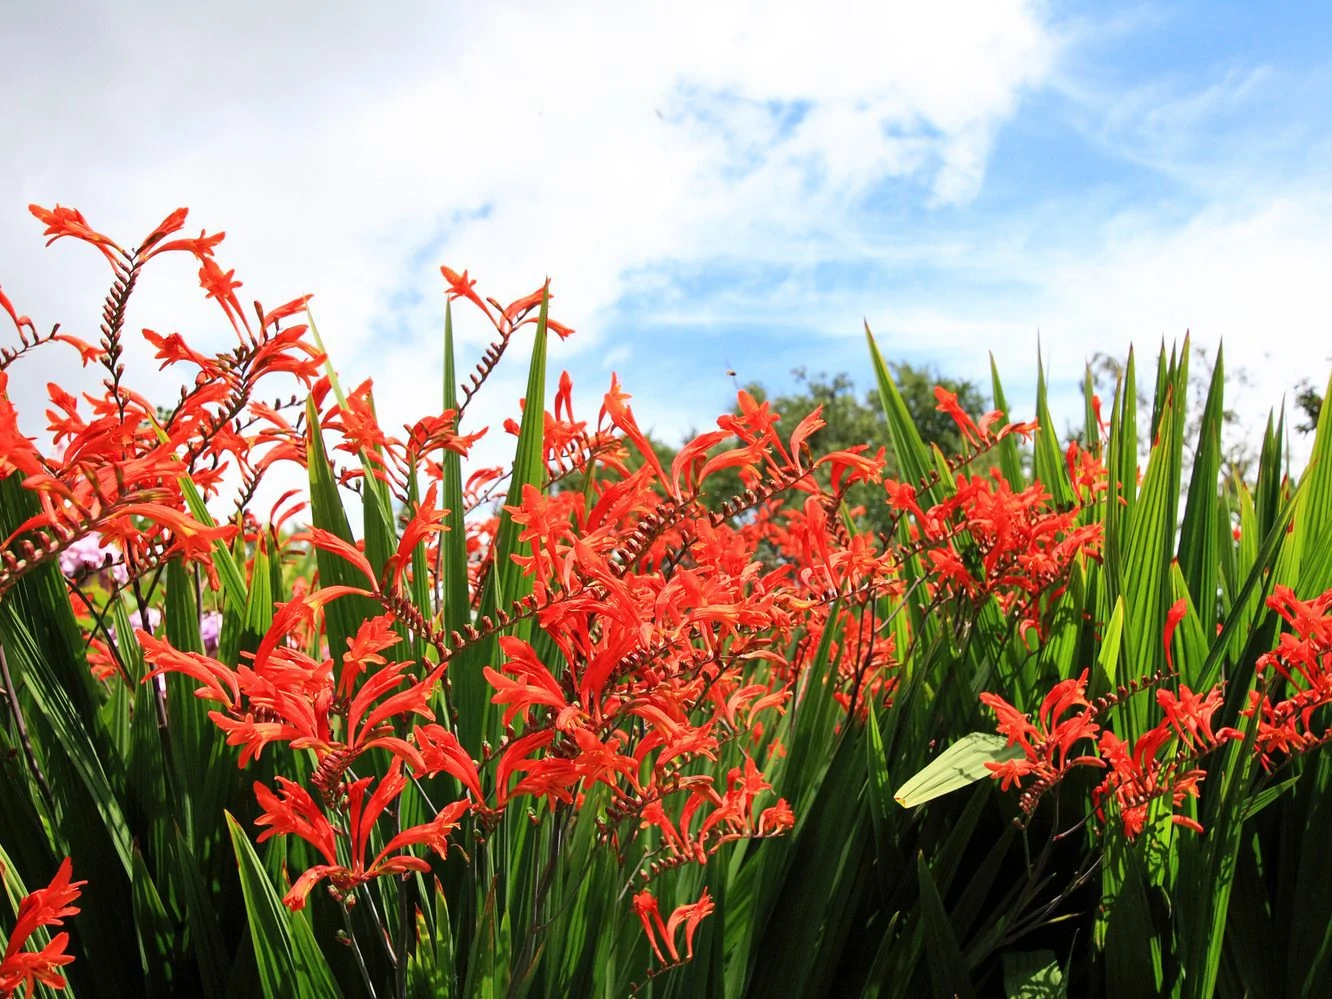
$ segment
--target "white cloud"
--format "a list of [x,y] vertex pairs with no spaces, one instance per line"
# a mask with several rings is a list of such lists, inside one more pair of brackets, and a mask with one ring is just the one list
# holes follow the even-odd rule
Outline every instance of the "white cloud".
[[[192,223],[229,230],[219,258],[246,282],[242,294],[273,304],[312,290],[322,333],[344,371],[375,376],[382,407],[393,424],[436,403],[425,365],[436,363],[442,305],[437,265],[468,266],[486,293],[515,298],[554,274],[556,317],[581,329],[554,362],[595,345],[607,310],[629,287],[627,274],[659,260],[801,259],[853,232],[856,201],[886,176],[911,178],[934,204],[963,202],[977,194],[996,127],[1013,113],[1025,89],[1041,85],[1059,51],[1041,5],[1013,2],[852,4],[817,12],[802,3],[627,5],[280,5],[240,2],[209,10],[174,4],[32,5],[7,13],[11,51],[0,101],[9,144],[0,177],[11,203],[0,206],[0,281],[22,311],[91,335],[105,280],[94,257],[71,246],[41,254],[26,202],[74,204],[103,230],[129,240],[178,204],[192,205]],[[183,261],[147,278],[131,310],[130,328],[174,329],[221,346],[228,335]],[[391,295],[412,291],[421,299],[392,315],[403,331],[384,325]],[[460,334],[475,346],[485,331],[460,309]],[[34,386],[60,370],[30,366]],[[15,378],[14,391],[28,407],[34,391]]]

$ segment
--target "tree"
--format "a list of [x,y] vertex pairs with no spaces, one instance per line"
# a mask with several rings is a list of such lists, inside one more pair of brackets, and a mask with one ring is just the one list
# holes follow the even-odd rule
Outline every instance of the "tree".
[[1304,415],[1304,420],[1296,426],[1301,433],[1312,433],[1317,427],[1323,403],[1323,396],[1308,378],[1301,381],[1296,387],[1295,404]]

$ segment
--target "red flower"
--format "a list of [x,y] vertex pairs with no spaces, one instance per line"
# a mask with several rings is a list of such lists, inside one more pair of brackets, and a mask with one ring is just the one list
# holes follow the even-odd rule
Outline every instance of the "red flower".
[[[998,720],[998,733],[1007,737],[1009,746],[1020,746],[1026,754],[1026,760],[986,764],[993,778],[1003,781],[1001,787],[1018,786],[1024,777],[1033,776],[1047,785],[1057,781],[1072,767],[1080,765],[1104,766],[1102,761],[1088,754],[1071,757],[1073,747],[1083,740],[1094,740],[1100,729],[1084,693],[1089,672],[1085,669],[1078,678],[1064,680],[1054,686],[1043,700],[1036,724],[998,695],[989,692],[980,694],[981,701],[993,709]],[[1084,709],[1068,718],[1062,717],[1075,706]]]
[[1182,742],[1195,752],[1205,751],[1226,741],[1243,738],[1243,734],[1234,728],[1226,727],[1216,732],[1212,731],[1212,716],[1223,706],[1224,700],[1220,687],[1213,688],[1205,696],[1194,693],[1187,686],[1181,685],[1178,697],[1167,690],[1158,690],[1155,698],[1165,713],[1165,718]]
[[1173,604],[1168,612],[1165,624],[1163,641],[1167,665],[1172,670],[1174,669],[1172,655],[1172,641],[1175,630],[1187,615],[1188,611],[1188,602],[1187,598],[1182,598]]
[[142,332],[145,339],[157,349],[156,358],[164,360],[159,370],[164,369],[170,365],[184,361],[188,361],[200,367],[203,371],[211,373],[216,370],[216,366],[211,359],[191,349],[178,332],[163,336],[145,328]]
[[658,940],[665,945],[672,963],[680,963],[681,959],[675,941],[675,936],[681,924],[685,925],[686,959],[693,959],[692,942],[698,924],[716,908],[706,887],[697,903],[682,905],[676,908],[668,920],[663,923],[655,897],[645,890],[634,895],[633,906],[644,927],[645,933],[651,946],[659,961],[667,963]]
[[775,805],[764,810],[760,815],[758,822],[758,832],[760,836],[777,835],[794,827],[795,821],[795,815],[785,799],[779,799]]
[[16,922],[0,961],[0,995],[7,999],[22,990],[24,995],[30,995],[37,983],[59,989],[67,984],[59,969],[74,959],[64,951],[68,941],[68,932],[57,933],[40,951],[24,951],[23,946],[37,929],[50,926],[61,926],[66,917],[78,914],[80,910],[71,904],[80,897],[80,890],[87,882],[71,882],[72,866],[70,859],[66,857],[48,887],[32,892],[20,902]]
[[227,735],[227,745],[243,747],[237,764],[243,768],[270,743],[286,742],[294,749],[311,749],[320,762],[312,781],[322,789],[332,789],[357,757],[373,748],[385,749],[420,774],[438,771],[411,742],[395,734],[393,720],[414,714],[433,721],[428,704],[438,681],[439,667],[422,679],[405,672],[412,664],[386,661],[380,653],[400,641],[386,615],[365,619],[342,657],[340,675],[335,684],[332,660],[317,661],[300,651],[279,642],[309,614],[336,596],[364,592],[350,587],[330,586],[288,602],[279,612],[255,656],[253,666],[234,670],[201,654],[181,652],[143,632],[138,633],[151,669],[146,680],[166,672],[181,672],[206,685],[195,696],[216,701],[223,707],[208,716]]
[[974,447],[984,442],[978,427],[969,415],[961,408],[956,394],[951,392],[940,386],[935,386],[934,393],[938,404],[935,410],[949,414],[957,425],[966,443]]
[[216,300],[223,309],[237,334],[240,335],[240,324],[244,325],[248,333],[249,325],[235,293],[235,289],[241,287],[242,283],[234,280],[235,269],[224,272],[211,256],[201,257],[201,267],[199,273],[200,284],[206,292],[206,297]]
[[450,302],[463,297],[474,303],[489,317],[493,318],[486,304],[474,290],[476,279],[468,280],[468,272],[464,270],[461,275],[446,266],[441,266],[440,271],[449,285],[448,296]]
[[180,251],[189,252],[201,261],[207,257],[211,257],[216,246],[224,239],[225,233],[220,232],[210,236],[202,230],[198,238],[183,238],[161,243],[162,240],[183,228],[188,212],[187,208],[182,207],[175,210],[139,245],[138,254],[141,260],[146,261],[162,253]]
[[21,336],[25,325],[31,333],[36,331],[32,320],[26,316],[19,316],[10,300],[4,293],[0,288],[0,309],[9,315]]
[[426,774],[448,773],[458,779],[465,789],[473,795],[476,802],[481,803],[484,799],[476,764],[462,747],[457,737],[436,723],[416,727],[413,736],[420,751]]
[[658,481],[664,483],[668,480],[655,452],[645,434],[641,431],[626,401],[631,397],[620,388],[616,375],[612,373],[610,387],[604,398],[601,417],[609,417],[614,424],[638,450],[657,477]]
[[[1129,752],[1128,744],[1109,731],[1101,733],[1100,751],[1110,768],[1101,785],[1092,793],[1092,803],[1099,817],[1104,818],[1103,801],[1112,796],[1118,806],[1125,836],[1133,840],[1145,827],[1151,802],[1159,798],[1169,797],[1173,810],[1181,807],[1189,797],[1198,798],[1199,785],[1206,772],[1197,768],[1185,769],[1187,762],[1174,755],[1161,753],[1174,735],[1171,723],[1167,721],[1143,734]],[[1172,815],[1172,822],[1200,833],[1204,830],[1197,821],[1187,815]]]
[[526,296],[520,298],[501,310],[506,320],[512,325],[516,324],[523,315],[542,303],[543,298],[547,296],[549,288],[549,278],[546,283],[540,288]]
[[569,704],[564,692],[547,667],[536,658],[535,652],[527,642],[512,636],[502,636],[498,641],[507,659],[502,669],[519,677],[517,681],[511,680],[488,666],[483,668],[483,675],[497,692],[492,698],[492,703],[508,705],[503,721],[507,727],[518,714],[526,721],[529,709],[539,705],[554,710],[556,727],[563,730],[574,727],[583,713],[577,706]]
[[265,313],[262,318],[262,326],[266,328],[285,318],[289,317],[305,310],[309,301],[314,295],[307,294]]
[[[1332,729],[1313,725],[1319,708],[1332,702],[1332,589],[1309,601],[1300,601],[1289,587],[1277,584],[1267,606],[1280,615],[1292,630],[1280,636],[1278,647],[1258,658],[1256,672],[1265,679],[1264,692],[1252,691],[1246,715],[1259,714],[1256,746],[1265,767],[1271,766],[1272,753],[1288,754],[1302,752],[1320,745],[1332,735]],[[1269,670],[1275,672],[1285,684],[1286,697],[1274,700],[1272,691],[1281,691],[1281,682],[1270,677]]]
[[407,782],[401,773],[401,761],[396,759],[367,800],[366,791],[375,780],[369,776],[356,781],[347,789],[350,867],[338,862],[335,830],[309,793],[302,786],[279,776],[280,796],[259,782],[253,786],[263,812],[255,824],[266,827],[258,837],[259,843],[275,835],[297,835],[315,848],[327,862],[309,868],[298,877],[282,901],[292,911],[303,909],[310,890],[321,880],[329,879],[338,895],[345,896],[362,883],[384,875],[430,870],[427,861],[410,854],[389,855],[410,845],[426,845],[442,858],[447,853],[447,840],[471,805],[462,800],[443,807],[432,821],[409,828],[392,837],[367,865],[365,859],[373,828],[390,804],[398,798]]
[[48,247],[59,239],[68,236],[84,241],[96,247],[113,267],[117,267],[125,253],[122,248],[108,237],[92,229],[78,210],[57,205],[52,211],[35,204],[29,204],[29,212],[47,226],[43,234],[52,237],[46,242]]

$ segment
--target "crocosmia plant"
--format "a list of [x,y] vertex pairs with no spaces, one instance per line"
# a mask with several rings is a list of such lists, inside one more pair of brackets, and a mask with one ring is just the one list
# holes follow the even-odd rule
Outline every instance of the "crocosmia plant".
[[[547,337],[577,335],[552,317],[550,282],[504,305],[464,271],[441,267],[442,389],[399,428],[379,420],[372,382],[342,384],[302,295],[272,309],[241,303],[235,273],[218,262],[223,233],[186,236],[184,208],[126,247],[70,208],[30,206],[50,241],[76,239],[104,257],[112,273],[98,337],[45,330],[0,292],[12,332],[0,355],[0,875],[0,995],[380,997],[1314,994],[1330,986],[1332,897],[1319,889],[1332,815],[1323,745],[1332,735],[1332,429],[1320,427],[1309,467],[1297,480],[1283,464],[1284,424],[1269,425],[1256,479],[1220,478],[1221,363],[1196,431],[1185,415],[1190,345],[1161,357],[1150,415],[1139,411],[1132,356],[1105,417],[1088,378],[1086,427],[1060,440],[1039,379],[1034,420],[1013,420],[996,372],[991,413],[968,413],[949,390],[934,393],[966,450],[952,455],[924,441],[871,335],[868,354],[885,415],[880,439],[823,450],[821,410],[783,414],[749,390],[708,430],[673,451],[648,438],[614,375],[596,412],[575,413],[572,379],[547,371]],[[210,354],[177,333],[129,327],[133,290],[159,255],[191,257],[203,292],[223,311],[230,347]],[[51,383],[45,430],[10,401],[34,352],[56,352],[101,374],[101,392],[77,395]],[[495,369],[526,358],[527,388],[500,427],[480,426],[473,405]],[[482,314],[495,336],[462,380],[451,326],[454,303]],[[139,336],[180,385],[174,394],[135,388],[126,344]],[[512,461],[485,468],[472,451],[490,433],[512,440]],[[888,510],[888,529],[874,529],[850,489]]]

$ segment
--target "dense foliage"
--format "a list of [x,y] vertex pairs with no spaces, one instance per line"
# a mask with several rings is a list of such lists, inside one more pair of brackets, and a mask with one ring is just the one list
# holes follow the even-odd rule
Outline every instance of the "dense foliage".
[[[369,382],[346,391],[328,364],[304,298],[247,314],[216,254],[222,234],[185,238],[182,208],[133,249],[120,246],[72,209],[32,207],[49,236],[90,243],[113,269],[100,343],[41,331],[0,292],[19,342],[0,351],[0,797],[0,922],[7,930],[0,994],[268,996],[689,996],[1315,994],[1328,989],[1332,901],[1327,895],[1332,665],[1332,433],[1324,413],[1309,468],[1296,483],[1283,473],[1284,422],[1269,423],[1253,482],[1221,478],[1224,374],[1219,356],[1184,475],[1190,345],[1160,358],[1150,411],[1139,408],[1133,356],[1107,405],[1088,386],[1085,428],[1065,447],[1052,428],[1041,372],[1033,422],[1014,422],[996,372],[991,413],[974,412],[979,397],[937,386],[930,448],[892,371],[868,339],[883,421],[860,441],[823,433],[825,412],[787,412],[742,390],[735,409],[663,461],[613,377],[595,422],[575,417],[569,376],[547,379],[546,336],[574,333],[550,318],[548,285],[507,305],[480,295],[468,274],[441,268],[448,297],[484,312],[497,336],[465,384],[456,377],[450,305],[445,307],[442,397],[400,432],[379,424]],[[127,304],[143,269],[162,253],[190,254],[237,337],[233,350],[207,356],[177,334],[141,333],[184,384],[169,407],[135,392],[123,363]],[[80,399],[51,385],[48,443],[24,436],[5,387],[30,351],[68,349],[105,370],[104,393]],[[493,370],[531,333],[527,394],[509,422],[515,458],[502,468],[474,467],[471,404]],[[307,485],[260,510],[263,481],[296,469]]]

